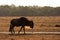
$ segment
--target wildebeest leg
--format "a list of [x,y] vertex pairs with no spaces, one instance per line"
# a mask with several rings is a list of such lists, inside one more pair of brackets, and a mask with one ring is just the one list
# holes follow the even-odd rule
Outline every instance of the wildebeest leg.
[[9,31],[10,31],[12,35],[13,33],[13,25],[10,25]]
[[13,30],[12,29],[11,34],[13,34]]
[[25,34],[26,34],[25,31],[25,27],[23,27],[24,33]]
[[14,27],[13,30],[13,31],[15,35]]
[[12,32],[10,33],[15,34],[14,27],[12,24]]
[[19,35],[21,30],[22,30],[22,26],[18,33]]

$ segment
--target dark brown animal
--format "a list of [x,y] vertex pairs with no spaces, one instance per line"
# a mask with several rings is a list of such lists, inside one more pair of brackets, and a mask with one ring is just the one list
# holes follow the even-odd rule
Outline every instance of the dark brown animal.
[[60,27],[60,25],[55,25],[55,27]]
[[29,26],[27,27],[31,26],[29,27],[33,29],[34,24],[33,21],[29,21],[27,18],[23,17],[20,18],[16,19],[12,19],[10,23],[10,27],[9,30],[11,33],[15,33],[14,29],[15,25],[17,27],[21,27],[21,28],[18,33],[20,33],[20,32],[22,29],[23,27],[24,33],[25,35],[25,26]]

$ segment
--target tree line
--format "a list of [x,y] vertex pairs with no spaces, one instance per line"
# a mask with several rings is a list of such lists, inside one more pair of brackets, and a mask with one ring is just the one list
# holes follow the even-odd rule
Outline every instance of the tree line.
[[0,5],[0,16],[60,16],[60,7],[54,7],[46,6],[42,7],[38,6],[20,6],[10,5],[12,6],[6,5]]

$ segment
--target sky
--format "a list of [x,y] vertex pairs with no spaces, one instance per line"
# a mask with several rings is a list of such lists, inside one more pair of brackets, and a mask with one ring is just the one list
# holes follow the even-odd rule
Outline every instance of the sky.
[[47,6],[56,7],[60,7],[60,0],[0,0],[0,5],[9,5],[13,4],[17,6],[20,6],[18,5],[23,6],[31,6],[35,5],[40,6]]

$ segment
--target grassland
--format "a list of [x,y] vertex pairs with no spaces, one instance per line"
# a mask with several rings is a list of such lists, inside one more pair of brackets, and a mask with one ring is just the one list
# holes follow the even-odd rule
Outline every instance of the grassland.
[[[60,26],[60,16],[30,16],[32,17],[27,16],[25,17],[29,19],[27,20],[33,20],[34,24],[34,26],[33,31],[36,32],[60,32],[60,27],[55,27],[56,24],[59,24]],[[60,40],[60,35],[48,35],[36,34],[37,35],[33,34],[19,35],[12,35],[4,34],[0,34],[0,40]],[[9,30],[10,21],[15,18],[20,18],[21,16],[20,17],[16,16],[15,17],[11,16],[9,17],[0,17],[0,32],[8,32]],[[30,28],[26,28],[26,32],[27,31],[31,32],[32,30]],[[19,27],[15,27],[15,31],[18,31],[20,28]]]
[[0,36],[0,40],[60,40],[60,35],[41,35],[37,34],[33,35],[32,34],[30,35],[31,34],[21,35],[11,35],[5,34],[1,34]]
[[[55,27],[56,24],[60,25],[60,16],[53,16],[55,17],[49,16],[50,17],[46,16],[42,17],[44,16],[36,16],[38,17],[34,16],[33,17],[31,16],[32,17],[27,16],[26,18],[28,18],[28,20],[33,20],[34,24],[34,29],[32,30],[37,31],[60,31],[60,28],[59,27]],[[0,31],[4,31],[8,31],[10,24],[10,22],[12,19],[19,18],[21,17],[15,17],[17,16],[13,17],[0,17]],[[26,31],[30,31],[28,30],[32,31],[31,30],[26,28]],[[14,30],[19,30],[19,28],[17,28]],[[2,29],[3,29],[4,30],[2,30]]]

